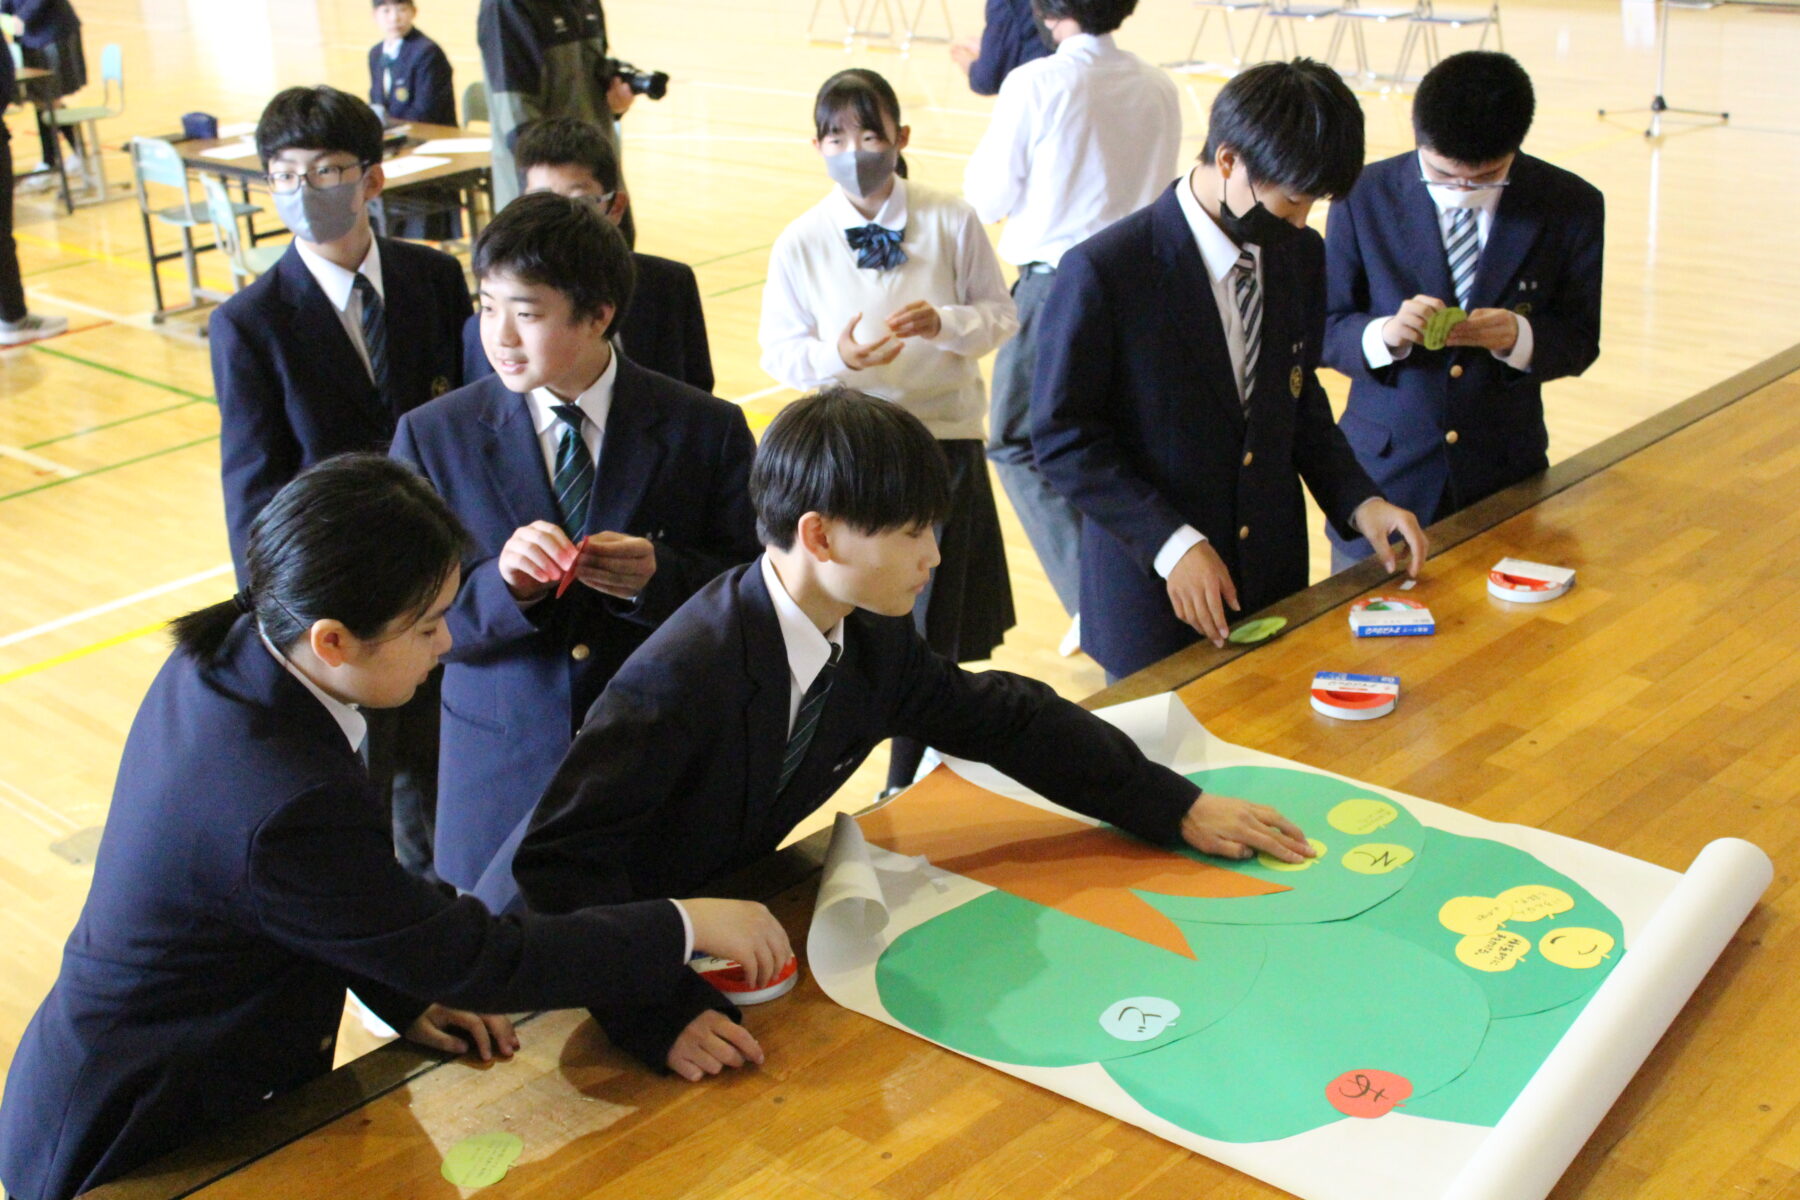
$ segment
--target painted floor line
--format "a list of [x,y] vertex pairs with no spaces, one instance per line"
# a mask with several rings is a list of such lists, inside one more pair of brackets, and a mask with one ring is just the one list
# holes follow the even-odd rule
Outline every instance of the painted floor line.
[[739,397],[732,398],[730,402],[740,406],[786,391],[791,390],[784,385],[779,384]]
[[117,470],[219,440],[219,435],[213,434],[154,451],[115,463],[93,468],[66,479],[55,479],[0,495],[0,502],[11,500],[76,481]]
[[81,473],[76,469],[36,454],[27,449],[4,444],[0,444],[0,457],[14,460],[25,464],[40,474],[52,474],[64,479],[73,479]]
[[32,639],[187,587],[232,573],[233,567],[229,562],[213,568],[143,590],[139,592],[0,637],[0,650]]
[[[0,788],[9,793],[21,803],[7,805],[28,820],[33,820],[32,810],[42,815],[42,821],[35,821],[48,832],[58,835],[66,835],[80,828],[79,822],[55,809],[13,784],[0,779]],[[6,803],[4,796],[0,796],[0,804]]]
[[100,641],[8,672],[0,673],[0,686],[91,655],[160,631],[167,627],[168,621],[158,621]]

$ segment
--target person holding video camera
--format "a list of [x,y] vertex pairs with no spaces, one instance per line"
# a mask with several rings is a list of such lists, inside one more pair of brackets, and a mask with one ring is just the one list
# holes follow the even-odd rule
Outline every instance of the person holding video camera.
[[[659,100],[667,86],[667,74],[644,71],[609,57],[604,14],[600,0],[481,0],[477,20],[477,36],[487,84],[493,147],[493,194],[496,211],[520,194],[521,182],[514,162],[513,141],[520,126],[547,117],[574,117],[595,123],[618,146],[616,122],[641,93]],[[634,231],[625,229],[629,241]]]

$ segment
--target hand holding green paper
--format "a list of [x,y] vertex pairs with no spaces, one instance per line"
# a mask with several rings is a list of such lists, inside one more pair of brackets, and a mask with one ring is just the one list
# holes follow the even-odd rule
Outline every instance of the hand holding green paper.
[[1450,329],[1468,319],[1468,315],[1462,308],[1453,306],[1438,310],[1426,323],[1421,344],[1428,350],[1441,350],[1445,348]]

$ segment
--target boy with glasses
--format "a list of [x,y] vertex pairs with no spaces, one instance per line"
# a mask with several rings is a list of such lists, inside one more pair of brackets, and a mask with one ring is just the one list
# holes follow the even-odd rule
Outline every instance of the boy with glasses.
[[[222,479],[232,555],[241,585],[246,579],[244,553],[253,520],[274,494],[306,468],[342,452],[387,450],[400,415],[461,384],[460,331],[472,302],[458,261],[432,248],[375,236],[368,207],[382,193],[382,124],[363,100],[328,86],[290,88],[274,97],[260,118],[255,137],[275,209],[295,238],[277,265],[213,312],[209,324],[215,391],[220,409]],[[371,771],[379,781],[396,774],[397,839],[402,862],[417,869],[429,863],[429,817],[436,758],[435,679],[409,707],[375,715],[370,738]]]
[[[1531,82],[1519,63],[1500,52],[1471,51],[1446,58],[1423,79],[1413,104],[1417,148],[1366,168],[1347,199],[1332,207],[1327,232],[1328,320],[1323,360],[1353,380],[1341,426],[1360,462],[1382,492],[1429,524],[1547,467],[1547,437],[1541,390],[1545,381],[1583,372],[1599,354],[1604,211],[1601,193],[1577,176],[1519,151],[1535,111]],[[1371,553],[1367,541],[1332,529],[1333,567],[1338,571]],[[1467,314],[1437,339],[1450,307]]]

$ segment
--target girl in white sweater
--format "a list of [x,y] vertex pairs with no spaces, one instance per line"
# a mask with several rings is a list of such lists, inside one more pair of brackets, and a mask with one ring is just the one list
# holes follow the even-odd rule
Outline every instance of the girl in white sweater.
[[[1000,529],[983,451],[987,396],[977,362],[1018,330],[1017,314],[991,246],[972,207],[959,197],[910,183],[901,154],[910,136],[893,89],[879,74],[858,67],[828,78],[815,101],[816,147],[836,188],[787,227],[773,247],[761,316],[762,365],[778,382],[805,391],[836,382],[899,404],[920,418],[944,449],[953,477],[953,512],[938,533],[942,560],[915,610],[915,620],[931,648],[958,663],[987,659],[1015,620]],[[890,765],[889,788],[910,783],[924,746],[897,738]]]

